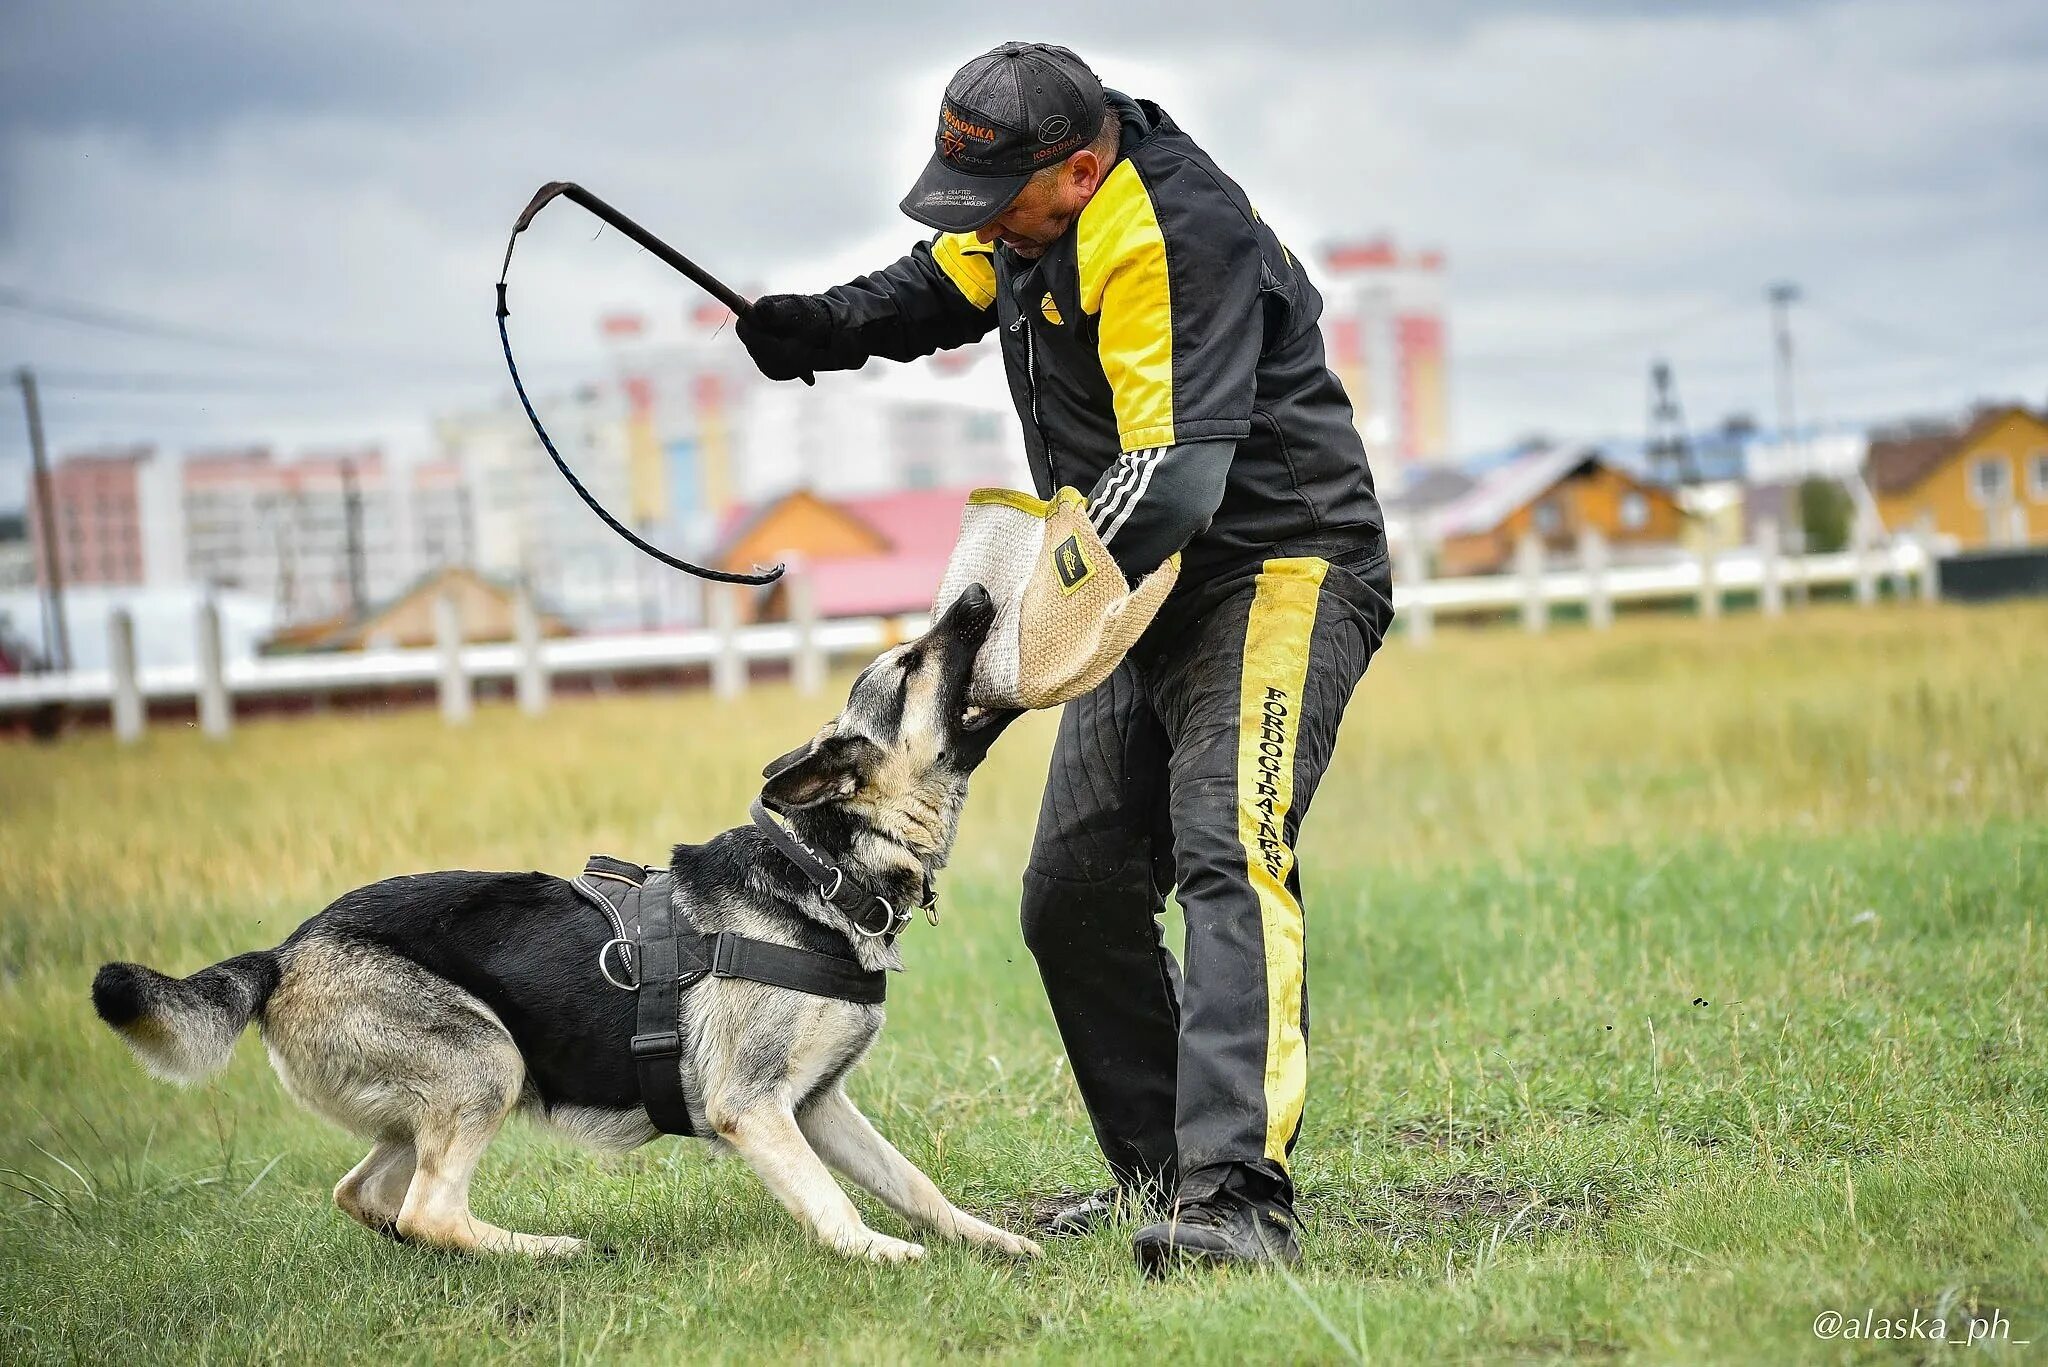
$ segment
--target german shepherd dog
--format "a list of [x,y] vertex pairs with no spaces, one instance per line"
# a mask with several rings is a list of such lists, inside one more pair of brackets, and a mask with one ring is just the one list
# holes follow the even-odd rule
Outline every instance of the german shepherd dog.
[[[598,1147],[623,1150],[655,1138],[629,1053],[636,999],[600,981],[597,960],[613,929],[565,880],[540,873],[439,872],[387,880],[345,894],[274,948],[246,952],[180,980],[126,962],[103,966],[92,985],[95,1009],[157,1076],[189,1083],[224,1069],[240,1031],[256,1020],[279,1078],[299,1102],[375,1144],[333,1190],[336,1205],[369,1228],[436,1248],[543,1256],[576,1254],[583,1239],[512,1232],[472,1215],[468,1190],[480,1157],[509,1114],[523,1111]],[[959,1210],[854,1107],[842,1083],[883,1026],[882,1009],[744,980],[705,976],[682,994],[680,1066],[696,1132],[740,1154],[792,1214],[840,1254],[879,1261],[919,1259],[922,1246],[871,1229],[828,1171],[829,1165],[918,1227],[1014,1255],[1037,1256],[1038,1246]],[[844,711],[804,746],[769,765],[762,797],[813,851],[898,907],[912,907],[948,855],[969,778],[1006,720],[965,703],[972,664],[995,616],[988,595],[974,588],[922,637],[884,653],[857,678]],[[750,824],[672,851],[677,925],[855,957],[866,970],[902,967],[894,942],[864,934]]]

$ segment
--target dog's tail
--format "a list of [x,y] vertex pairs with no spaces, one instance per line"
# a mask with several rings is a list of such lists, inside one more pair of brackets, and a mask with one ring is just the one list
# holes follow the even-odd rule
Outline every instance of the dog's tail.
[[228,1064],[236,1038],[261,1011],[279,982],[282,968],[275,950],[258,950],[238,955],[179,980],[134,963],[108,963],[99,970],[92,984],[92,999],[98,1015],[124,1039],[150,1073],[174,1083],[192,1083],[217,1073]]

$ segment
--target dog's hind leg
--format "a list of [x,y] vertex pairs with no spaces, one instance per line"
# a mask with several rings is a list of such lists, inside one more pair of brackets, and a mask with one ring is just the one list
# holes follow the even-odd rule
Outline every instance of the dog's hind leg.
[[909,1221],[924,1226],[943,1236],[1021,1256],[1039,1256],[1038,1245],[981,1220],[955,1207],[930,1178],[900,1153],[851,1102],[840,1086],[833,1086],[797,1117],[803,1133],[825,1162]]
[[414,1172],[414,1149],[410,1142],[387,1140],[381,1142],[336,1185],[333,1195],[336,1205],[353,1219],[378,1232],[396,1236],[396,1224]]
[[517,1086],[495,1098],[426,1116],[415,1135],[416,1166],[395,1225],[401,1239],[453,1251],[522,1254],[539,1257],[572,1255],[584,1248],[584,1240],[565,1236],[539,1236],[507,1230],[476,1217],[469,1208],[469,1186],[478,1162],[511,1108]]
[[777,1102],[764,1102],[736,1115],[721,1114],[718,1107],[711,1108],[714,1128],[752,1167],[782,1204],[829,1246],[842,1253],[879,1262],[912,1260],[924,1257],[923,1247],[870,1229],[809,1144],[791,1112]]

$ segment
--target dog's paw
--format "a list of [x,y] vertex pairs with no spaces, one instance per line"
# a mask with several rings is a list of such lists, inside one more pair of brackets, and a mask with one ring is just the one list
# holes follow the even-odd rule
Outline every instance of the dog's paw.
[[543,1236],[522,1234],[516,1236],[515,1251],[539,1259],[563,1259],[576,1257],[585,1252],[588,1246],[585,1240],[571,1236]]
[[1020,1258],[1042,1258],[1042,1250],[1038,1244],[1027,1238],[1013,1234],[1003,1229],[957,1211],[955,1236],[976,1246]]
[[1019,1258],[1037,1259],[1043,1257],[1043,1249],[1031,1239],[998,1230],[999,1238],[994,1245],[1003,1251]]
[[850,1255],[881,1263],[909,1262],[923,1259],[927,1253],[923,1246],[873,1231],[865,1232],[842,1250]]

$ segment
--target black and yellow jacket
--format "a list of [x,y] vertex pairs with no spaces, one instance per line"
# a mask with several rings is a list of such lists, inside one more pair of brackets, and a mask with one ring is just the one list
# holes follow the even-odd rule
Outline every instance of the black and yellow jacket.
[[1118,160],[1074,225],[1035,262],[967,235],[941,234],[892,265],[825,293],[836,327],[868,355],[904,361],[973,341],[997,328],[1038,494],[1069,485],[1089,492],[1091,516],[1122,568],[1135,577],[1183,548],[1182,592],[1235,579],[1272,555],[1306,555],[1351,561],[1383,544],[1382,516],[1347,396],[1324,361],[1320,292],[1239,189],[1156,105],[1107,93],[1123,124]]

